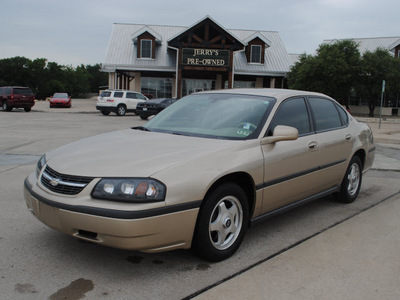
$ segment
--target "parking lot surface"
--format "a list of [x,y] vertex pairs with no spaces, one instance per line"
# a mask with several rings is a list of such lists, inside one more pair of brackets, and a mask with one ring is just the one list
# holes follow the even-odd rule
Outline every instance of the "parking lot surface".
[[[95,110],[95,100],[73,100],[71,109],[50,109],[45,101],[37,102],[29,114],[20,109],[9,112],[0,111],[0,215],[0,236],[1,258],[0,299],[99,299],[179,299],[197,297],[206,299],[267,299],[269,291],[272,299],[335,299],[339,298],[358,299],[395,299],[386,297],[400,294],[399,282],[400,258],[392,246],[400,246],[398,230],[388,218],[399,216],[399,151],[395,148],[400,125],[387,122],[379,130],[372,125],[378,141],[376,163],[373,170],[366,174],[359,198],[352,204],[343,205],[328,197],[301,207],[251,227],[239,251],[228,260],[214,264],[201,260],[189,251],[175,251],[157,254],[147,254],[131,251],[125,251],[82,242],[48,228],[33,217],[27,209],[23,197],[23,182],[26,176],[35,170],[37,160],[44,152],[62,145],[85,137],[144,124],[143,120],[131,113],[121,118],[114,115],[104,116]],[[381,243],[390,246],[393,262],[385,262],[381,252],[390,248],[372,248],[372,244]],[[354,260],[359,267],[355,271],[359,273],[352,276],[353,269],[345,268],[346,263]],[[364,256],[355,257],[362,252],[371,254],[365,257],[373,260],[364,261]],[[358,291],[363,288],[368,294],[364,298]],[[387,230],[385,236],[376,236],[383,231]],[[362,249],[356,249],[351,246],[361,245]],[[117,155],[117,150],[109,155]],[[369,272],[370,277],[362,277]],[[357,230],[362,230],[361,236]]]

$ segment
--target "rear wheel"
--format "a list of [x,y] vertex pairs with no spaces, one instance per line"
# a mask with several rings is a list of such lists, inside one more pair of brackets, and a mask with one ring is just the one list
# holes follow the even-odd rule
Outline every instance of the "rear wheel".
[[143,120],[147,120],[149,118],[146,116],[141,116],[139,117]]
[[342,182],[340,191],[334,195],[337,200],[341,202],[348,203],[354,202],[359,193],[361,185],[362,179],[362,164],[360,159],[358,156],[354,156],[351,160],[344,177]]
[[218,262],[225,259],[233,255],[240,245],[247,230],[249,214],[248,209],[248,199],[242,188],[235,184],[231,183],[227,183],[220,186],[214,190],[204,199],[204,203],[201,208],[199,213],[192,245],[193,250],[200,256],[210,261]]
[[11,111],[12,109],[12,107],[8,105],[7,101],[3,101],[2,106],[4,111]]
[[124,116],[126,113],[126,106],[121,104],[119,105],[118,105],[116,113],[119,116]]
[[26,112],[30,112],[31,111],[31,107],[25,107],[24,110]]
[[109,115],[110,113],[110,111],[101,110],[101,113],[104,115]]

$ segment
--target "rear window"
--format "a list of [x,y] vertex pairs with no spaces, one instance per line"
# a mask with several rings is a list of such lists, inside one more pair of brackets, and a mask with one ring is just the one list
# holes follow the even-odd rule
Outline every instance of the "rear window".
[[110,97],[111,93],[110,91],[103,91],[102,93],[101,91],[100,97]]
[[14,88],[14,94],[21,95],[29,95],[29,96],[33,95],[33,91],[32,93],[31,89],[27,88]]

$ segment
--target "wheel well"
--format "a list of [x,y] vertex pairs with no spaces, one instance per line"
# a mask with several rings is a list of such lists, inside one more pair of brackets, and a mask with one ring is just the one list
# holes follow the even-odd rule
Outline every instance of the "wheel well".
[[358,156],[362,164],[362,169],[364,169],[365,162],[366,156],[366,154],[364,150],[361,149],[357,151],[354,155],[354,156]]
[[205,198],[215,189],[222,184],[227,183],[234,183],[241,187],[245,193],[247,197],[249,205],[249,216],[252,216],[254,209],[256,195],[255,192],[255,185],[253,180],[251,176],[244,172],[238,172],[236,173],[228,174],[214,182],[207,192],[204,198]]

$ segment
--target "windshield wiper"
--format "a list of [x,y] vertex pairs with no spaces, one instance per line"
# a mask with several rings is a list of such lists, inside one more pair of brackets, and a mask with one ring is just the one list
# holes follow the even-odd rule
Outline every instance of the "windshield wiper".
[[151,130],[143,126],[135,126],[137,127],[133,127],[130,129],[145,131],[151,132]]

